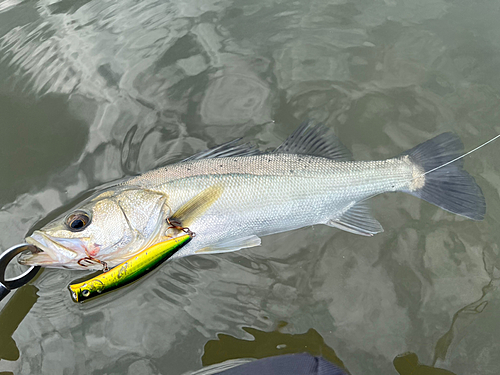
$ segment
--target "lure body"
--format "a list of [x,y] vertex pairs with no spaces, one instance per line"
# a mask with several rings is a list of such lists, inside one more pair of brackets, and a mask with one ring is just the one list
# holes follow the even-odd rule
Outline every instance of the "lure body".
[[72,299],[76,302],[82,302],[96,296],[116,289],[131,283],[140,278],[158,266],[169,258],[190,241],[192,237],[188,233],[180,236],[154,245],[144,250],[130,259],[118,265],[112,269],[88,280],[80,283],[68,285]]

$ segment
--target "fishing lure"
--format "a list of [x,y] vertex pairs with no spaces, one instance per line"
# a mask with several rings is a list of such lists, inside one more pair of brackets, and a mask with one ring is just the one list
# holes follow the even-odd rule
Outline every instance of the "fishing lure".
[[81,302],[102,294],[116,289],[131,283],[140,278],[161,264],[169,258],[185,245],[192,239],[192,235],[188,233],[181,236],[158,243],[144,250],[128,260],[118,265],[110,270],[81,283],[70,284],[68,288],[70,291],[72,299],[76,302]]

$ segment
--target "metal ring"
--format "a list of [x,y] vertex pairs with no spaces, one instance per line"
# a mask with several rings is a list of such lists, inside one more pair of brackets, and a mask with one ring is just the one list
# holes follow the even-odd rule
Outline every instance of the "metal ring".
[[0,254],[0,284],[3,284],[6,288],[11,289],[18,288],[28,283],[37,273],[41,267],[39,266],[32,266],[26,271],[20,275],[16,277],[9,279],[5,279],[5,273],[8,263],[16,256],[22,252],[29,250],[29,251],[34,252],[38,251],[35,245],[24,243],[13,246],[7,250]]

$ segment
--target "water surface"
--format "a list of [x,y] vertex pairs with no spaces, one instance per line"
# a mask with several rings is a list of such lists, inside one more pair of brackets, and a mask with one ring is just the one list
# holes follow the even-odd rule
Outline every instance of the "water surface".
[[[456,131],[468,150],[499,133],[500,31],[498,2],[426,0],[313,1],[231,0],[144,1],[0,0],[0,247],[4,249],[19,242],[37,222],[96,186],[179,160],[194,153],[238,137],[255,142],[261,149],[275,147],[307,117],[333,128],[358,160],[389,158],[444,131]],[[372,199],[373,212],[386,231],[370,239],[321,226],[265,237],[262,246],[230,254],[188,257],[168,263],[132,287],[83,305],[73,303],[65,286],[82,272],[46,269],[35,282],[0,304],[0,370],[20,374],[183,374],[225,358],[203,352],[207,343],[223,335],[239,340],[255,340],[249,332],[274,332],[278,327],[283,335],[302,335],[314,330],[311,344],[324,342],[352,374],[497,374],[500,363],[499,222],[500,218],[498,144],[467,157],[465,165],[482,188],[487,200],[487,216],[481,223],[462,219],[405,194],[388,194]],[[264,346],[259,355],[278,353]]]

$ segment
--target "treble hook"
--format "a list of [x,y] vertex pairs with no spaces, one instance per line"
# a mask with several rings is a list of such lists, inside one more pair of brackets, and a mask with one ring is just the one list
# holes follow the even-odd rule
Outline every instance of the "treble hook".
[[0,254],[0,301],[12,290],[20,287],[26,284],[33,279],[41,267],[39,266],[31,266],[27,271],[16,277],[8,279],[5,278],[5,273],[8,263],[20,253],[28,250],[32,252],[37,252],[38,250],[36,246],[25,243],[13,246],[7,250]]

